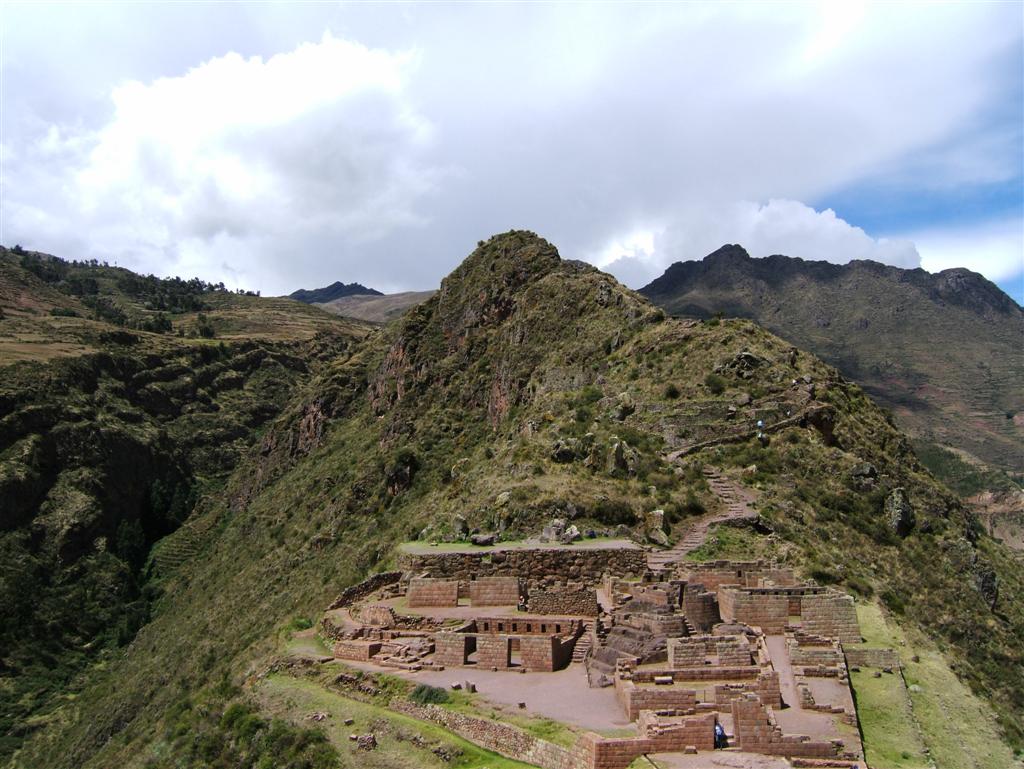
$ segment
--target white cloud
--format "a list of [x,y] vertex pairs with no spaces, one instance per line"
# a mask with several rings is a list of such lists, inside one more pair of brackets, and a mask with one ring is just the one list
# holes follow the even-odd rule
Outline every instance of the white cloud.
[[931,272],[957,267],[964,267],[981,273],[993,281],[1004,281],[1024,273],[1024,222],[1018,219],[1003,220],[956,228],[938,228],[915,233],[913,237],[921,254],[922,267]]
[[4,179],[0,239],[74,257],[94,255],[155,272],[187,271],[272,292],[353,279],[383,290],[430,288],[482,238],[513,226],[531,228],[555,242],[564,255],[611,266],[633,285],[671,260],[698,257],[726,242],[740,242],[754,253],[779,251],[808,258],[872,258],[904,265],[917,264],[910,243],[878,240],[829,213],[807,207],[845,189],[881,187],[911,197],[923,190],[969,194],[974,185],[1011,183],[1021,175],[1020,10],[1011,4],[824,4],[304,4],[287,10],[265,4],[134,4],[116,8],[71,4],[58,15],[27,3],[4,8]]
[[[209,60],[181,76],[121,84],[112,92],[113,112],[105,125],[95,132],[69,132],[52,124],[20,166],[23,171],[30,163],[60,160],[67,174],[60,180],[36,178],[51,191],[46,207],[25,205],[14,194],[5,197],[9,226],[46,230],[50,238],[67,243],[74,256],[121,256],[122,262],[161,272],[182,271],[258,284],[268,269],[281,268],[295,247],[312,238],[328,249],[338,243],[359,244],[381,237],[394,229],[423,223],[415,203],[435,185],[436,173],[417,159],[430,144],[431,125],[411,106],[406,91],[416,55],[375,50],[324,34],[322,40],[267,59],[229,54]],[[73,229],[84,220],[90,223],[88,238],[77,238]],[[64,226],[53,214],[67,213]]]
[[[913,242],[907,239],[872,238],[862,230],[837,217],[832,210],[817,211],[798,201],[773,199],[764,204],[745,202],[711,208],[690,207],[682,211],[669,222],[646,234],[645,248],[626,248],[617,240],[590,258],[595,264],[611,272],[632,287],[638,288],[658,275],[670,264],[676,261],[700,259],[726,243],[739,243],[754,257],[782,254],[799,258],[824,260],[841,264],[857,259],[868,259],[907,268],[920,267],[921,260]],[[635,242],[638,236],[634,233],[630,236]]]

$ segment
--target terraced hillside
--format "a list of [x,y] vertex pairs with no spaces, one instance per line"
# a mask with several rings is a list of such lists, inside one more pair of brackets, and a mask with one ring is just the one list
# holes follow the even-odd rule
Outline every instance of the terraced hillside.
[[76,699],[54,710],[11,761],[14,767],[186,766],[199,744],[232,744],[234,721],[222,717],[235,702],[260,707],[254,697],[279,669],[279,638],[302,619],[317,616],[345,586],[395,563],[397,543],[476,528],[507,540],[535,534],[553,517],[642,537],[648,512],[663,510],[674,541],[684,536],[690,522],[718,504],[703,468],[716,467],[757,496],[758,520],[800,574],[882,603],[892,621],[931,640],[972,691],[973,702],[999,724],[1004,741],[1019,748],[1024,740],[1024,579],[1010,551],[987,536],[959,499],[919,464],[909,441],[861,390],[823,362],[745,320],[677,322],[597,269],[561,259],[553,246],[530,232],[509,232],[484,242],[443,283],[434,297],[324,366],[300,388],[219,494],[211,493],[190,522],[202,536],[166,553],[169,572],[151,616],[120,657],[91,672]]

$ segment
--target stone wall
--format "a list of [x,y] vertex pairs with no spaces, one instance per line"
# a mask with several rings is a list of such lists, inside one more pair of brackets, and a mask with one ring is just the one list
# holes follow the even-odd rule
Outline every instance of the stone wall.
[[482,668],[496,668],[500,670],[509,669],[511,662],[511,646],[509,637],[505,635],[489,634],[477,636],[477,664]]
[[722,618],[725,622],[739,622],[754,627],[760,627],[765,634],[780,634],[784,632],[789,616],[789,599],[787,595],[733,587],[722,587],[719,592],[719,606]]
[[419,705],[397,697],[389,703],[390,709],[418,719],[434,723],[485,749],[509,758],[538,766],[544,769],[588,769],[586,751],[580,752],[564,748],[533,736],[511,725],[487,720],[455,712],[436,705]]
[[333,650],[333,656],[340,659],[359,661],[367,661],[381,650],[382,643],[378,641],[340,640],[335,643]]
[[541,590],[531,590],[529,596],[528,607],[531,614],[546,615],[597,616],[600,611],[595,589],[591,588],[567,589],[545,591]]
[[481,577],[469,583],[469,598],[472,606],[517,606],[521,594],[520,581],[518,577],[502,576],[493,576],[489,577]]
[[561,635],[574,636],[578,634],[582,628],[582,621],[577,618],[546,615],[538,616],[523,614],[518,614],[511,616],[495,616],[485,617],[475,620],[470,632],[485,633],[503,633],[509,635]]
[[738,585],[743,587],[788,586],[797,585],[797,580],[792,570],[762,561],[741,562],[721,560],[677,567],[678,574],[689,583],[702,585],[709,590],[716,591],[721,585]]
[[435,645],[434,663],[447,667],[453,667],[465,665],[469,654],[476,650],[476,637],[468,634],[451,632],[439,632],[434,635]]
[[664,719],[651,714],[649,722],[644,724],[643,736],[630,738],[604,738],[592,733],[584,734],[577,746],[582,765],[590,769],[626,769],[637,758],[648,753],[667,752],[679,752],[691,746],[699,750],[712,750],[714,745],[714,725],[717,717],[712,713],[677,719]]
[[899,656],[897,651],[891,648],[879,649],[859,649],[844,647],[846,661],[848,666],[898,669],[901,665]]
[[349,606],[370,595],[386,585],[398,583],[404,574],[399,571],[384,572],[373,575],[362,581],[345,589],[327,609],[331,610]]
[[365,624],[380,628],[391,628],[397,626],[397,619],[394,610],[389,606],[378,604],[374,604],[360,607],[358,617],[361,622]]
[[705,632],[711,630],[712,626],[720,620],[716,594],[710,590],[705,589],[702,585],[694,584],[686,584],[683,593],[683,614],[697,630]]
[[832,742],[812,740],[802,735],[785,735],[774,721],[770,711],[761,704],[755,695],[745,695],[732,702],[733,729],[735,737],[735,746],[745,751],[773,755],[824,759],[838,757],[841,752],[838,746]]
[[432,577],[470,581],[485,576],[514,576],[526,579],[530,587],[576,581],[596,585],[605,573],[641,576],[647,568],[645,551],[637,547],[608,548],[586,547],[571,547],[520,549],[503,549],[499,548],[464,552],[447,552],[416,554],[402,553],[399,559],[399,566],[403,571],[414,574],[426,574]]
[[821,595],[804,595],[801,602],[801,624],[804,633],[836,638],[845,644],[862,642],[853,597],[846,594],[832,591]]
[[407,597],[409,607],[453,607],[458,605],[458,598],[459,586],[457,580],[451,580],[428,578],[414,578],[410,580]]
[[687,633],[684,618],[678,614],[663,614],[643,612],[637,613],[629,613],[627,605],[626,610],[617,610],[614,614],[616,623],[637,629],[646,631],[657,636],[663,636],[668,638],[683,636]]
[[629,721],[637,720],[641,710],[668,710],[693,711],[697,701],[696,690],[675,684],[667,685],[646,685],[638,686],[629,680],[616,680],[617,698]]
[[712,635],[700,635],[678,638],[670,638],[667,643],[668,651],[668,663],[670,668],[677,669],[699,666],[709,663],[718,666],[747,666],[753,663],[751,646],[746,637],[741,635],[720,636]]

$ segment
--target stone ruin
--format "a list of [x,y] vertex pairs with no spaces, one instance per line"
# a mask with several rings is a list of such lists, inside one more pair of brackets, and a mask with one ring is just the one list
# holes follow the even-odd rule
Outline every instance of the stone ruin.
[[[577,664],[585,667],[587,686],[612,688],[617,704],[637,729],[637,737],[607,738],[587,734],[574,749],[580,761],[570,769],[625,769],[633,759],[648,752],[713,750],[715,724],[723,724],[732,746],[754,753],[827,761],[836,766],[858,766],[863,753],[857,738],[830,733],[824,720],[809,736],[797,729],[809,719],[822,718],[857,724],[843,645],[861,641],[852,597],[833,589],[801,582],[790,569],[762,561],[693,563],[651,573],[639,549],[568,549],[542,548],[436,553],[404,557],[400,576],[325,618],[324,627],[335,638],[334,655],[338,658],[408,671],[476,667],[493,671],[555,672]],[[417,614],[401,613],[402,604]]]

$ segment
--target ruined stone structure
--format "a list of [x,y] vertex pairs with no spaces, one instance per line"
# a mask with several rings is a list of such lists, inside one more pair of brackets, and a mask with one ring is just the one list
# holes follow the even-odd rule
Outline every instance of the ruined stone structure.
[[551,615],[598,616],[599,607],[595,590],[591,586],[577,589],[564,589],[546,590],[534,589],[529,592],[528,605],[529,610],[532,614]]
[[[583,662],[590,686],[609,686],[626,717],[636,725],[636,737],[605,738],[588,732],[570,750],[543,743],[515,729],[438,708],[415,706],[416,717],[428,718],[510,757],[527,757],[548,769],[625,769],[636,757],[653,752],[713,750],[715,725],[722,719],[732,731],[732,744],[741,750],[807,760],[858,761],[859,740],[826,724],[857,724],[849,682],[848,659],[888,667],[899,660],[891,650],[845,650],[844,645],[861,641],[852,597],[833,589],[800,582],[791,570],[761,561],[687,564],[645,571],[643,550],[540,547],[535,549],[487,549],[402,556],[407,572],[400,582],[382,576],[376,600],[361,586],[356,592],[364,603],[338,613],[350,623],[335,634],[334,656],[350,661],[409,670],[455,668],[548,673]],[[788,733],[813,718],[825,719],[808,733],[828,738]],[[414,617],[399,614],[403,594],[408,607],[420,609]],[[786,719],[795,710],[803,711],[796,721]],[[466,606],[479,607],[468,620]]]
[[459,579],[467,582],[487,576],[513,576],[525,579],[530,587],[563,584],[573,581],[596,586],[605,574],[640,577],[647,568],[645,551],[638,547],[598,548],[570,548],[504,549],[497,547],[464,552],[448,552],[417,554],[403,553],[398,564],[407,573],[428,575],[435,578]]
[[742,635],[702,635],[670,639],[668,643],[668,664],[671,669],[676,670],[706,665],[713,665],[725,667],[734,666],[745,666],[753,664],[751,647],[747,638]]
[[575,644],[584,628],[579,620],[570,618],[515,616],[511,617],[489,617],[471,621],[455,631],[443,631],[435,634],[435,664],[454,667],[475,665],[481,668],[503,670],[521,668],[531,671],[554,671],[569,665]]
[[718,589],[719,607],[722,619],[728,622],[737,622],[760,628],[767,634],[779,634],[784,632],[792,617],[798,618],[802,629],[809,633],[836,638],[846,643],[858,643],[861,639],[853,597],[831,589],[814,586],[765,587],[745,587],[723,584]]
[[452,607],[458,605],[459,595],[459,580],[453,580],[426,578],[414,578],[410,581],[407,595],[408,603],[411,608],[428,607]]
[[520,578],[511,576],[492,576],[490,577],[481,577],[470,582],[468,588],[470,604],[474,606],[515,606],[523,592]]

